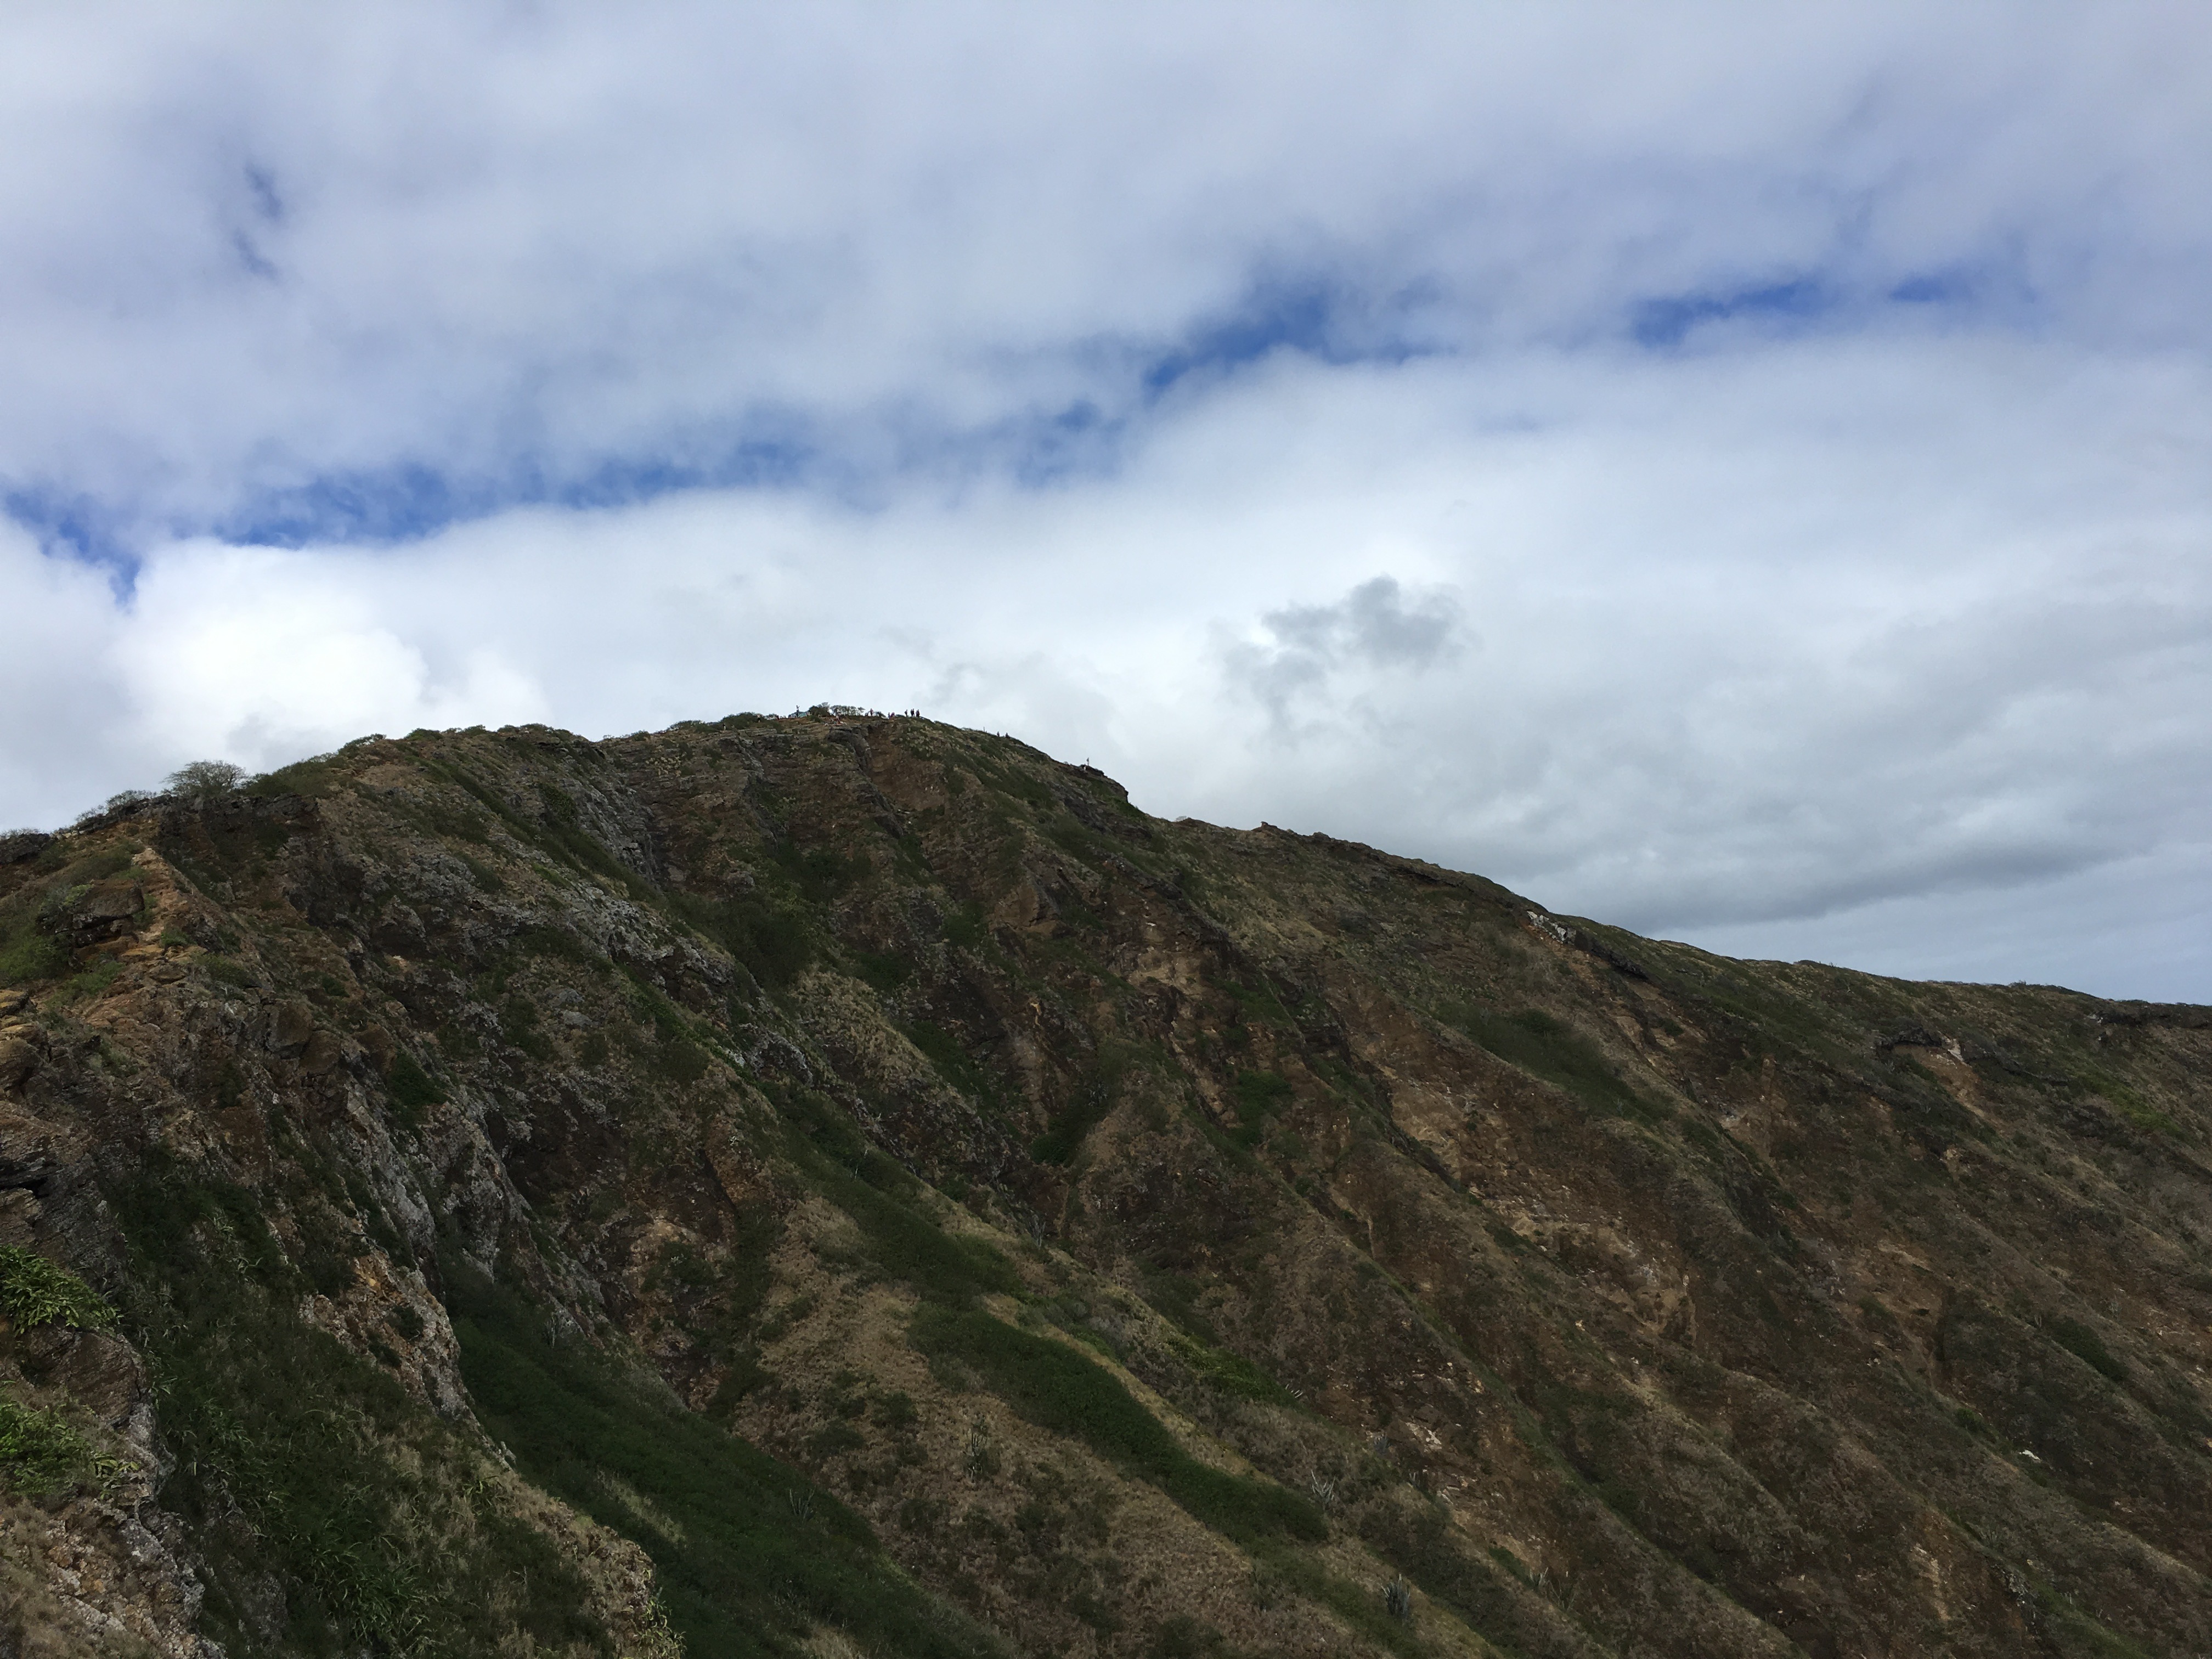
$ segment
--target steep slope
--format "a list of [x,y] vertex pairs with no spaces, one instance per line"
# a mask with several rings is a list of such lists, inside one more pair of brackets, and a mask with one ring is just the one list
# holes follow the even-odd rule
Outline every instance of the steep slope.
[[0,1652],[922,1654],[2175,1655],[2211,1652],[2212,1014],[2029,988],[1908,984],[1814,965],[1736,963],[1549,914],[1487,882],[1327,838],[1151,819],[1099,773],[936,723],[825,709],[593,743],[540,728],[369,738],[224,797],[129,805],[62,835],[0,844]]

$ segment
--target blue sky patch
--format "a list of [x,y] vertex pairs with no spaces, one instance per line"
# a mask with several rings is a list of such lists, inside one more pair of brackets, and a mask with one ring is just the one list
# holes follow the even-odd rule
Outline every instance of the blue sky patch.
[[129,547],[115,513],[88,495],[25,488],[0,494],[0,508],[15,522],[33,533],[45,551],[116,568],[128,576],[136,568],[136,556]]
[[792,440],[751,440],[736,444],[708,462],[611,458],[568,477],[551,477],[534,466],[521,467],[505,477],[456,476],[415,463],[381,470],[334,474],[264,494],[216,527],[213,532],[234,544],[293,548],[319,543],[401,542],[422,539],[454,524],[517,507],[555,506],[581,510],[621,507],[686,489],[769,486],[795,483],[810,472],[817,455],[810,447]]
[[1706,323],[1744,319],[1769,323],[1783,328],[1811,322],[1834,309],[1839,301],[1833,291],[1814,278],[1801,278],[1720,292],[1706,292],[1648,300],[1637,306],[1632,313],[1631,333],[1638,344],[1653,349],[1680,346],[1693,329]]
[[1314,277],[1259,282],[1237,312],[1193,328],[1182,343],[1149,359],[1139,374],[1139,383],[1146,398],[1155,398],[1191,375],[1232,370],[1258,361],[1279,349],[1290,349],[1333,365],[1370,361],[1398,363],[1431,349],[1415,341],[1402,325],[1413,302],[1427,295],[1411,292],[1381,301],[1350,293],[1342,284]]
[[1975,286],[1960,271],[1942,271],[1914,275],[1890,288],[1887,297],[1893,302],[1913,305],[1954,303],[1972,298]]

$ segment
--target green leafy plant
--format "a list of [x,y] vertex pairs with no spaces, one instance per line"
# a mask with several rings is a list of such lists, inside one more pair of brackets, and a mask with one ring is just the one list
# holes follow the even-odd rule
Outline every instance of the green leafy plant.
[[0,1310],[17,1329],[28,1330],[52,1322],[82,1329],[104,1329],[116,1323],[116,1312],[105,1298],[74,1275],[28,1249],[19,1246],[0,1247]]
[[25,926],[0,944],[0,983],[11,986],[33,984],[56,977],[68,966],[67,952],[53,939]]
[[46,1497],[125,1473],[130,1467],[120,1460],[100,1457],[89,1440],[56,1410],[29,1408],[0,1389],[0,1486],[29,1497]]

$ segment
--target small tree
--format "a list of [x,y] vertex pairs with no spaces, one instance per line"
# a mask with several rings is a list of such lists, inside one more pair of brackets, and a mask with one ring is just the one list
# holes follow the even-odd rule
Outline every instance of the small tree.
[[165,782],[167,793],[192,801],[204,802],[234,791],[246,775],[243,769],[228,762],[204,760],[190,763],[173,773]]

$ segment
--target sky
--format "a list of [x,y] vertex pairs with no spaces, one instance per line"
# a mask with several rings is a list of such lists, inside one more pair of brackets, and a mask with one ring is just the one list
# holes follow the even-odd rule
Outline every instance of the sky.
[[266,769],[372,732],[541,721],[597,736],[829,702],[922,712],[1104,768],[1156,814],[1328,832],[1484,873],[1551,908],[1729,952],[1922,977],[2062,983],[2112,996],[2212,1002],[2212,15],[2199,4],[960,4],[68,5],[23,3],[0,33],[0,823],[50,827],[198,757]]

